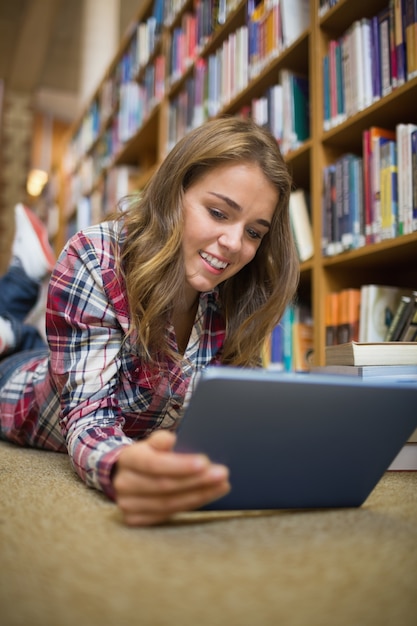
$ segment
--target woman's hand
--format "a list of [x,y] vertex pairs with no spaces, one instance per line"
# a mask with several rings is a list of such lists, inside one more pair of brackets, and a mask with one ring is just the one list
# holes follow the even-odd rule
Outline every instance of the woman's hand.
[[113,479],[113,484],[116,494],[116,501],[123,514],[125,524],[133,526],[144,526],[162,523],[176,513],[196,509],[226,494],[230,489],[227,468],[210,462],[208,458],[200,454],[183,454],[172,451],[175,441],[175,434],[162,430],[154,433],[147,439],[126,447],[119,456]]

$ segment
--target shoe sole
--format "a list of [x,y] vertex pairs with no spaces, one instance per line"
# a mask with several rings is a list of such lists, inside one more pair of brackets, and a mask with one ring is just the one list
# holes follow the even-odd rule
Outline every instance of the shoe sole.
[[48,270],[51,271],[54,267],[56,262],[56,258],[54,253],[49,243],[46,228],[42,221],[30,210],[23,205],[21,205],[21,209],[22,208],[26,217],[29,221],[31,226],[35,233],[45,259]]

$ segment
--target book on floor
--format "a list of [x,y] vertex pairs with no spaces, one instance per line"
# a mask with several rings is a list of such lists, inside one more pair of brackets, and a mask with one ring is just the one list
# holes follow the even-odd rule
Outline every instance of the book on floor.
[[388,471],[417,471],[417,443],[411,442],[407,442],[400,451],[396,457],[388,468]]
[[377,365],[417,365],[417,342],[369,342],[361,343],[352,341],[352,342],[325,347],[325,365],[354,365],[358,366]]
[[415,365],[364,365],[360,366],[356,365],[336,365],[318,366],[311,369],[312,373],[317,373],[353,376],[365,379],[382,378],[386,378],[392,380],[396,380],[417,382],[417,364]]

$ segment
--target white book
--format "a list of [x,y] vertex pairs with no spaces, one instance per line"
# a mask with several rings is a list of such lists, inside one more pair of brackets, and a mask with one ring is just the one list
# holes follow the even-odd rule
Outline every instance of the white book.
[[290,77],[290,71],[287,69],[281,69],[279,75],[279,81],[282,86],[283,100],[283,132],[282,151],[284,155],[288,153],[291,150],[295,140],[292,124],[292,103]]
[[281,17],[282,23],[283,41],[284,47],[291,45],[310,25],[310,0],[280,0]]
[[240,82],[239,91],[241,91],[247,87],[249,80],[248,60],[249,56],[248,50],[249,48],[249,34],[248,27],[245,25],[238,30],[239,36],[239,58],[241,59],[241,63]]
[[361,301],[360,312],[359,335],[359,343],[383,342],[391,320],[394,315],[402,295],[408,294],[412,291],[394,286],[369,284],[361,286]]
[[353,113],[363,110],[365,106],[364,77],[363,68],[364,59],[363,61],[363,50],[362,29],[361,22],[358,20],[352,24],[352,47],[353,65],[352,69],[353,83],[353,91],[355,102]]
[[300,261],[302,262],[312,258],[314,251],[314,245],[312,228],[304,189],[297,189],[290,194],[289,208],[291,225]]
[[405,444],[389,467],[387,471],[417,471],[417,443],[411,443],[413,442]]
[[282,85],[278,84],[272,87],[271,92],[273,119],[272,117],[270,129],[272,133],[277,140],[280,145],[282,141],[283,129],[283,98]]
[[362,76],[364,92],[364,98],[363,103],[365,108],[371,105],[373,100],[372,87],[372,61],[371,38],[371,21],[367,18],[363,18],[361,21],[362,47]]
[[403,138],[404,144],[404,153],[403,151],[404,160],[402,164],[404,171],[403,184],[404,182],[404,234],[411,233],[413,230],[413,196],[412,153],[412,148],[411,135],[413,131],[417,129],[417,125],[409,123],[405,125]]

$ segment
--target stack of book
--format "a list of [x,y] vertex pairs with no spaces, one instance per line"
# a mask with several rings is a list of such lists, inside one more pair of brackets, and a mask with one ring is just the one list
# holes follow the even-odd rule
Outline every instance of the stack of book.
[[[372,342],[362,343],[352,341],[344,344],[327,346],[325,351],[326,359],[326,366],[313,368],[312,372],[326,374],[356,376],[364,380],[395,381],[417,385],[417,341]],[[410,437],[408,441],[391,465],[389,470],[417,471],[417,429]]]
[[363,343],[352,341],[351,342],[330,346],[326,346],[325,352],[326,360],[326,366],[374,366],[378,367],[397,366],[414,366],[417,370],[417,341],[369,342]]

